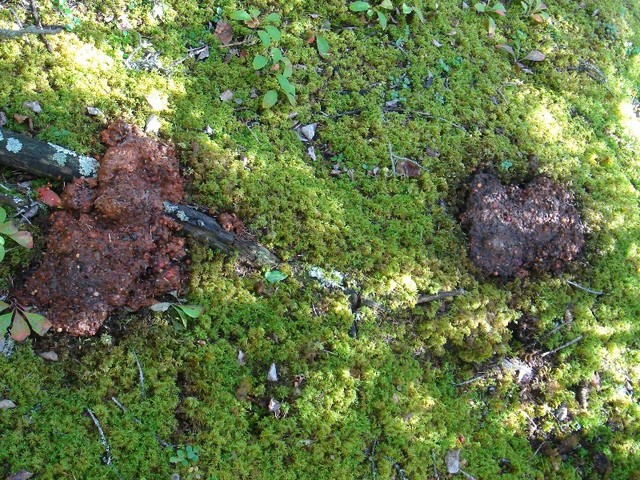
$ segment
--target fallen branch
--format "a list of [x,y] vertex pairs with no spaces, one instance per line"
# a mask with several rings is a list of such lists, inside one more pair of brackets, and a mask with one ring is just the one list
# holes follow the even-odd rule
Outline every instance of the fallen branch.
[[570,346],[580,341],[583,337],[583,335],[579,335],[579,336],[568,342],[550,351],[541,354],[540,357],[543,358],[550,355],[554,354],[561,350]]
[[46,27],[29,26],[24,28],[18,29],[0,29],[0,37],[11,38],[32,34],[37,35],[41,35],[56,34],[61,32],[64,28],[60,26]]
[[[81,177],[95,177],[99,164],[94,158],[84,156],[52,143],[41,142],[30,137],[0,128],[0,164],[28,172],[36,175],[65,180]],[[275,265],[281,263],[280,259],[266,248],[254,242],[239,237],[233,233],[225,231],[216,220],[190,207],[166,202],[165,207],[166,213],[180,223],[188,234],[227,254],[238,254],[242,260],[262,266]]]
[[594,290],[587,287],[585,287],[577,283],[570,280],[566,280],[566,283],[577,288],[586,292],[589,293],[599,296],[600,295],[604,295],[605,292],[599,291]]

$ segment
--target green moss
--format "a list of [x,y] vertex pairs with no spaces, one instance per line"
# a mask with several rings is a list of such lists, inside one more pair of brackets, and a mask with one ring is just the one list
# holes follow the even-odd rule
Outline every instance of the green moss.
[[[260,109],[262,93],[277,86],[274,75],[250,67],[258,46],[249,41],[234,52],[218,43],[211,26],[218,5],[200,2],[164,2],[161,17],[152,2],[111,0],[73,5],[72,14],[80,22],[71,30],[48,38],[52,54],[36,36],[0,41],[0,109],[8,115],[8,128],[25,131],[12,115],[31,115],[36,137],[88,154],[101,152],[97,134],[107,121],[121,117],[141,127],[152,112],[162,119],[161,135],[172,140],[180,153],[193,202],[217,211],[232,211],[242,218],[250,234],[291,264],[280,267],[290,277],[274,285],[265,284],[263,271],[246,268],[199,245],[191,245],[190,301],[206,306],[205,314],[182,331],[172,329],[168,317],[140,318],[128,314],[111,322],[103,339],[71,340],[53,334],[18,347],[10,358],[0,357],[0,397],[14,400],[17,408],[0,411],[0,476],[26,468],[42,478],[167,478],[176,471],[186,478],[328,478],[397,477],[395,462],[413,479],[433,476],[434,464],[442,477],[446,451],[461,447],[465,470],[477,478],[599,478],[607,468],[612,479],[638,477],[637,407],[627,387],[640,381],[638,306],[640,291],[639,126],[633,101],[640,93],[639,9],[625,0],[548,2],[552,23],[539,25],[523,17],[516,1],[507,6],[507,16],[497,19],[496,38],[488,38],[483,16],[453,0],[425,4],[426,23],[401,15],[383,31],[376,22],[365,23],[341,1],[222,3],[222,14],[239,40],[251,30],[228,17],[234,9],[254,7],[283,14],[281,47],[293,63],[298,105],[293,109],[281,101],[271,110]],[[523,182],[537,172],[554,178],[572,189],[589,231],[584,257],[559,279],[542,275],[506,282],[482,279],[466,257],[466,240],[458,221],[469,176],[480,169],[496,172],[506,181]],[[356,321],[347,296],[311,283],[300,270],[312,265],[345,273],[349,285],[381,304],[380,309],[361,308]],[[537,382],[526,388],[498,367],[503,359],[556,350],[541,367]],[[517,72],[509,56],[494,47],[506,42],[522,56],[535,48],[547,56],[528,74]],[[393,177],[389,147],[394,154],[419,161],[425,171],[418,180]],[[162,444],[199,446],[198,472],[169,462],[174,450]],[[12,275],[33,259],[15,251],[0,266],[3,290]],[[14,28],[12,10],[24,25],[33,21],[19,1],[0,11],[0,28]],[[86,413],[88,407],[98,416],[112,449],[113,466],[104,465],[99,433]],[[466,296],[415,306],[416,295],[462,288]],[[322,33],[330,42],[331,55],[323,59],[306,40],[308,32]],[[59,11],[44,2],[40,9],[43,24],[68,23]],[[292,128],[317,122],[314,143],[303,145]],[[133,69],[125,66],[154,53],[163,68]],[[187,48],[207,43],[211,56],[202,62],[188,57]],[[576,392],[597,373],[600,379],[583,406]],[[137,352],[146,378],[143,399],[132,351]],[[513,337],[535,317],[530,344]],[[62,356],[59,362],[47,363],[35,353],[52,348]],[[567,278],[606,294],[595,296],[566,284]],[[22,103],[39,101],[44,111],[36,116]],[[570,420],[560,423],[553,412],[566,405]],[[271,363],[277,364],[279,382],[266,381]],[[87,117],[86,106],[99,107],[105,117]],[[281,403],[278,417],[267,409],[271,398]],[[167,100],[160,108],[146,100],[152,94]],[[235,94],[230,102],[218,98],[227,89]],[[482,372],[482,378],[455,387]],[[312,144],[316,161],[306,154]]]

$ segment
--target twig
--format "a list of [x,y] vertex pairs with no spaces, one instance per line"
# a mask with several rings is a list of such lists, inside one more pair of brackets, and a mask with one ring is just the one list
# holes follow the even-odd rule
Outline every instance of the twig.
[[463,470],[460,470],[460,474],[461,472],[467,479],[472,480],[476,480],[475,477],[474,477]]
[[[31,9],[34,20],[36,24],[39,28],[42,28],[42,24],[37,9],[36,0],[31,0]],[[53,53],[53,50],[47,39],[45,35],[41,34],[40,38],[49,52],[49,53]]]
[[544,445],[545,445],[546,441],[543,441],[535,451],[532,456],[528,459],[529,461],[533,459],[539,452]]
[[439,480],[439,474],[437,468],[437,461],[435,451],[432,450],[433,465],[434,473],[434,478],[437,480]]
[[372,471],[372,476],[373,480],[377,480],[377,473],[375,461],[375,450],[378,440],[377,438],[373,443],[371,449],[369,457],[370,459]]
[[141,398],[143,401],[145,397],[144,376],[143,371],[140,362],[136,353],[135,350],[132,350],[133,355],[136,362],[139,374],[141,393]]
[[391,457],[386,456],[386,459],[391,462],[392,465],[396,471],[399,476],[401,480],[409,480],[404,471],[399,464],[395,462]]
[[409,111],[406,113],[411,113],[428,118],[438,120],[448,124],[465,132],[467,132],[466,128],[459,124],[442,117],[436,116],[427,112],[417,111]]
[[447,298],[460,296],[466,294],[466,290],[462,289],[457,290],[441,292],[433,295],[419,295],[416,304],[421,304],[430,302],[435,300],[439,300]]
[[0,37],[4,37],[9,38],[21,36],[30,34],[43,35],[52,34],[56,34],[62,31],[63,27],[58,26],[48,27],[44,27],[30,26],[25,28],[17,29],[0,29]]
[[[157,435],[155,435],[157,442],[163,447],[171,448],[175,448],[175,446],[163,440]],[[113,402],[115,404],[121,409],[123,413],[127,414],[127,410],[122,404],[116,397],[112,396],[111,399]],[[140,425],[143,425],[142,421],[136,417],[132,417],[134,421]]]
[[219,45],[219,48],[228,48],[236,46],[251,45],[255,43],[256,39],[255,37],[248,37],[243,40],[238,42],[236,42],[227,44],[223,44]]
[[487,372],[485,372],[481,374],[468,380],[458,383],[454,383],[453,385],[454,387],[461,386],[472,383],[479,380],[484,378]]
[[110,447],[103,430],[99,421],[90,408],[87,408],[87,411],[91,418],[94,424],[98,430],[101,440],[101,442],[105,448],[106,452],[103,460],[106,465],[111,465],[112,459]]
[[579,335],[579,336],[568,342],[550,351],[544,353],[539,356],[542,358],[554,354],[561,350],[570,346],[580,341],[583,337],[583,335]]
[[579,289],[592,294],[597,295],[602,295],[606,292],[598,291],[594,290],[587,287],[585,287],[577,283],[570,280],[566,280],[566,283]]

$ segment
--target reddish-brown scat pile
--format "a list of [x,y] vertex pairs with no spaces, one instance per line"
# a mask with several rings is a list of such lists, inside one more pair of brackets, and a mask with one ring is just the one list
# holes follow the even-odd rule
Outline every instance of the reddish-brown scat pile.
[[51,227],[47,237],[47,248],[42,262],[18,296],[23,303],[36,305],[45,311],[54,328],[75,335],[94,335],[112,311],[122,306],[135,310],[155,303],[155,298],[174,290],[180,290],[182,261],[185,256],[184,239],[175,234],[181,227],[163,213],[163,201],[180,202],[183,194],[178,162],[171,147],[144,136],[135,128],[119,121],[102,132],[101,139],[109,148],[101,160],[97,179],[76,179],[66,187],[62,195],[63,210],[54,212],[50,217]]

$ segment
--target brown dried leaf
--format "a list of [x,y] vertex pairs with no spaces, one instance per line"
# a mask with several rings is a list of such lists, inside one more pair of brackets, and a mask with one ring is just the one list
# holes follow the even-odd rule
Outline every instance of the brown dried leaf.
[[545,59],[545,55],[541,52],[536,50],[534,50],[528,53],[526,57],[525,56],[523,60],[525,60],[537,62],[543,61]]
[[422,167],[418,163],[408,159],[404,159],[397,162],[395,166],[396,172],[400,175],[409,178],[417,178],[421,176],[422,172]]
[[16,114],[12,115],[14,119],[17,123],[22,124],[29,119],[29,117],[24,115]]
[[515,53],[513,49],[510,45],[504,44],[499,44],[495,47],[506,52],[510,54],[515,58],[516,58]]

